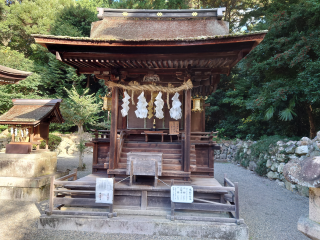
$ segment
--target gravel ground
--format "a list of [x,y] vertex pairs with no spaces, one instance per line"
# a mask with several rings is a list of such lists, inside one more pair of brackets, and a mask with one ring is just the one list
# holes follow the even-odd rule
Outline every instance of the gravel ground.
[[279,186],[276,182],[259,176],[253,172],[247,170],[242,167],[228,163],[215,163],[215,177],[222,185],[223,181],[224,173],[226,173],[229,179],[233,182],[239,182],[240,213],[240,217],[244,219],[249,228],[249,233],[250,239],[259,240],[299,240],[310,239],[297,230],[297,222],[300,216],[303,215],[308,214],[309,199],[307,198],[291,192],[283,187]]
[[[298,240],[309,239],[297,230],[297,223],[299,216],[308,213],[308,198],[297,195],[281,187],[273,181],[260,177],[249,171],[235,165],[227,163],[215,163],[215,176],[221,184],[223,180],[223,174],[227,173],[229,178],[234,182],[239,181],[240,207],[240,215],[245,221],[249,228],[250,235],[250,239],[260,239],[267,240],[271,239],[282,240]],[[145,240],[149,239],[178,240],[187,238],[173,237],[165,237],[117,234],[106,234],[87,232],[64,231],[42,230],[37,230],[37,220],[48,204],[46,200],[38,203],[0,200],[0,240],[30,239],[34,240],[41,239],[67,240],[68,239],[107,239],[130,240],[137,239]],[[60,170],[72,169],[78,166],[78,156],[63,155],[59,155],[57,169]],[[84,162],[89,170],[78,172],[78,178],[86,175],[90,173],[91,165],[91,155],[85,155]]]

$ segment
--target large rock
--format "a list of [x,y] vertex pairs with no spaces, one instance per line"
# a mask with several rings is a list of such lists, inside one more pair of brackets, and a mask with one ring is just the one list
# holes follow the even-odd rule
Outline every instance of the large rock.
[[302,145],[304,146],[297,147],[295,151],[296,154],[301,155],[305,155],[309,153],[309,150],[307,145]]
[[283,170],[285,178],[290,182],[293,183],[308,187],[313,187],[315,188],[320,187],[320,157],[310,157],[306,158],[302,161],[297,160],[293,160],[287,163],[285,166]]
[[286,153],[290,154],[294,154],[295,153],[296,145],[292,144],[290,145],[286,148],[285,149]]

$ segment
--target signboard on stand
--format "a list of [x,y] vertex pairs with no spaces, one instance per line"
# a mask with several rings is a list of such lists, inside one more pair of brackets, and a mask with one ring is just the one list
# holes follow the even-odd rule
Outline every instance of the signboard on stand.
[[95,203],[104,203],[113,204],[113,198],[114,192],[113,194],[114,189],[113,185],[114,181],[113,178],[97,178],[96,181],[96,192],[95,190],[96,196],[95,195],[96,200]]
[[191,186],[171,186],[171,201],[177,203],[193,203],[193,187]]

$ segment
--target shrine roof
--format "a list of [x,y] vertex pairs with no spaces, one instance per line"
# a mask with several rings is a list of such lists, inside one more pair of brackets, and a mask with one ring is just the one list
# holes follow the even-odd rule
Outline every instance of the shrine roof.
[[[202,36],[192,37],[185,37],[167,38],[163,39],[153,38],[131,39],[123,38],[124,39],[107,38],[103,38],[81,37],[59,36],[52,35],[32,34],[36,41],[38,43],[42,45],[47,44],[53,43],[58,44],[63,40],[67,40],[72,41],[73,44],[77,44],[76,42],[82,43],[89,42],[85,45],[93,44],[91,45],[99,45],[103,43],[116,43],[127,42],[125,43],[134,42],[149,42],[153,43],[162,42],[196,42],[200,43],[209,40],[215,40],[218,42],[223,39],[230,40],[235,40],[233,41],[241,40],[244,38],[261,35],[263,36],[267,33],[267,29],[263,31],[258,31],[247,33],[238,33],[223,35]],[[43,40],[48,38],[48,41]],[[50,39],[55,40],[51,42]]]
[[59,109],[60,102],[63,100],[59,99],[17,99],[12,99],[14,105],[9,111],[4,114],[0,116],[0,124],[8,124],[31,125],[36,125],[46,118],[49,122],[60,123],[64,122]]
[[0,85],[10,84],[20,82],[18,81],[23,80],[29,76],[32,75],[32,72],[30,72],[22,71],[7,67],[0,65]]

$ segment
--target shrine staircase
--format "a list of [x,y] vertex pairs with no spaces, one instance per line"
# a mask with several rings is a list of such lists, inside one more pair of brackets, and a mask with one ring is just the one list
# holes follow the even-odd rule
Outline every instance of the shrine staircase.
[[163,154],[162,176],[159,178],[164,179],[174,179],[189,178],[191,175],[191,171],[195,171],[196,167],[196,158],[195,147],[196,146],[192,145],[190,151],[190,172],[183,172],[183,162],[182,155],[181,142],[175,142],[171,143],[165,142],[166,143],[144,142],[135,142],[129,141],[124,143],[119,160],[118,168],[114,169],[109,169],[107,174],[112,174],[118,177],[126,175],[127,159],[127,153],[132,152],[162,152]]

